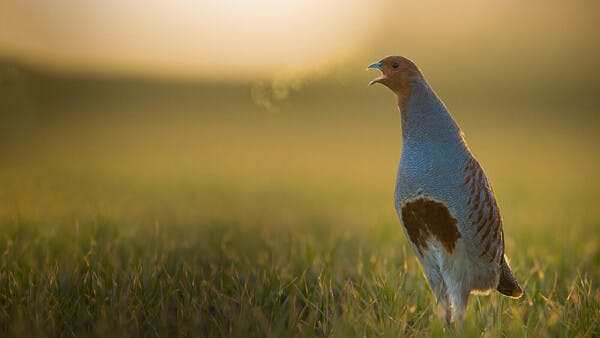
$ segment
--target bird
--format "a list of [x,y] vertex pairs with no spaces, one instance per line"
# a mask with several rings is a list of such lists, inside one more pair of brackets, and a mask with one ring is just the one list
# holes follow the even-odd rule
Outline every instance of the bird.
[[368,85],[381,84],[388,88],[395,94],[400,112],[402,132],[402,151],[398,168],[394,196],[395,207],[404,233],[421,265],[427,281],[447,324],[464,322],[469,294],[488,294],[493,290],[512,298],[519,298],[524,293],[509,266],[505,250],[501,215],[492,187],[481,166],[469,149],[464,134],[414,62],[402,56],[389,56],[367,67],[381,72],[381,76],[372,80]]

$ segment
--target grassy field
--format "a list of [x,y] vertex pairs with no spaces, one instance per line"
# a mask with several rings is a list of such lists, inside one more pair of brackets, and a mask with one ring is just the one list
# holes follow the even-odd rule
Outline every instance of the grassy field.
[[[14,114],[3,121],[0,169],[0,332],[2,336],[276,336],[439,336],[446,333],[414,254],[408,248],[393,207],[393,184],[401,147],[400,123],[392,95],[380,88],[365,88],[365,81],[317,81],[293,91],[270,112],[253,103],[252,85],[156,84],[67,79],[25,78],[3,89],[11,95],[7,105]],[[507,255],[526,294],[517,301],[494,294],[488,297],[472,297],[461,336],[597,336],[600,331],[600,180],[599,120],[593,104],[563,104],[550,92],[520,101],[516,92],[509,101],[484,93],[468,100],[451,86],[442,86],[440,91],[463,129],[471,147],[492,180],[504,217]]]

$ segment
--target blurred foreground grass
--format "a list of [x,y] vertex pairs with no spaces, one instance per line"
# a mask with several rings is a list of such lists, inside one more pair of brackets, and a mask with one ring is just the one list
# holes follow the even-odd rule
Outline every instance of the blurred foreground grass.
[[[167,89],[149,84],[25,78],[13,89],[7,110],[19,113],[5,118],[0,175],[0,329],[3,335],[122,336],[182,335],[199,336],[398,336],[443,335],[444,328],[416,260],[406,243],[393,209],[393,186],[401,145],[399,117],[390,94],[379,88],[366,90],[363,82],[317,82],[292,93],[276,113],[263,111],[253,104],[250,85],[180,85]],[[489,97],[470,101],[444,86],[440,92],[464,130],[471,147],[491,178],[503,212],[507,250],[514,270],[525,290],[523,299],[511,300],[495,295],[471,298],[463,336],[596,336],[600,328],[600,240],[598,111],[588,104],[559,106],[529,97],[533,103]]]

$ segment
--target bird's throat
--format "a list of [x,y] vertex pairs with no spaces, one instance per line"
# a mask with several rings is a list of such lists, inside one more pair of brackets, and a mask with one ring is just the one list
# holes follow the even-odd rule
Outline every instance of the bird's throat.
[[407,122],[409,117],[408,114],[407,109],[407,105],[410,95],[410,88],[409,88],[405,91],[396,93],[397,99],[397,103],[400,110],[401,115],[401,119],[403,124]]

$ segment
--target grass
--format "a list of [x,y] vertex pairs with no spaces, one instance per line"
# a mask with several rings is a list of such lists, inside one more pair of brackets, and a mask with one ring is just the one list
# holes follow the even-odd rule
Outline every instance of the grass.
[[[414,336],[443,334],[443,323],[436,313],[432,298],[413,255],[409,250],[394,219],[383,219],[373,224],[344,226],[325,215],[305,213],[287,215],[288,223],[281,225],[277,216],[266,213],[240,219],[237,223],[177,224],[125,224],[102,216],[70,223],[52,223],[20,217],[4,221],[0,279],[2,328],[6,334],[17,336],[35,334],[88,335],[121,335],[264,336]],[[472,298],[464,330],[469,336],[482,334],[517,336],[593,336],[598,331],[600,292],[594,282],[598,279],[598,250],[594,227],[582,225],[571,229],[574,233],[568,238],[512,232],[508,245],[515,271],[527,291],[521,300],[511,300],[498,296]],[[273,196],[259,202],[271,205],[279,203]],[[519,242],[528,244],[519,251]]]
[[[0,167],[0,331],[3,336],[297,336],[440,336],[447,333],[419,267],[403,236],[392,205],[394,172],[400,149],[400,129],[392,99],[383,90],[364,93],[364,87],[345,86],[352,96],[335,87],[307,88],[292,94],[279,113],[264,112],[251,103],[250,90],[244,87],[219,87],[220,96],[197,98],[166,95],[135,101],[135,91],[116,100],[110,89],[73,85],[76,97],[41,106],[49,110],[40,125],[27,129],[26,138],[11,137],[3,150],[5,160]],[[578,119],[568,119],[558,111],[539,112],[530,107],[496,107],[481,114],[478,103],[450,105],[493,184],[504,216],[507,254],[526,295],[515,301],[498,295],[471,297],[466,321],[457,336],[597,336],[600,331],[600,217],[597,173],[600,168],[596,122],[583,112]],[[329,90],[329,98],[319,93],[323,88]]]

